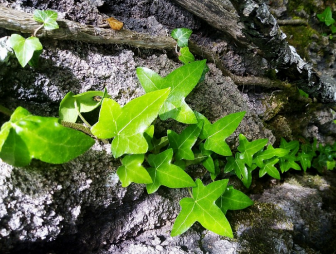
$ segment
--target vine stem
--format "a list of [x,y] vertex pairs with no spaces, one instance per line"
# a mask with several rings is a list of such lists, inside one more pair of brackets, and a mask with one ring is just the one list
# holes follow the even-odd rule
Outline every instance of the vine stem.
[[1,105],[0,106],[0,112],[10,117],[12,114],[14,112],[9,109]]
[[[81,124],[69,122],[61,120],[61,124],[65,127],[66,127],[78,130],[79,131],[81,131],[88,135],[92,137],[97,138],[97,137],[93,135],[89,127],[87,127]],[[109,144],[108,140],[104,139],[99,139],[105,144]]]
[[42,28],[44,27],[44,24],[43,24],[40,26],[35,30],[34,31],[34,32],[33,36],[36,37],[37,36],[37,32]]
[[191,197],[192,199],[193,197],[192,193],[191,188],[187,188],[189,193]]

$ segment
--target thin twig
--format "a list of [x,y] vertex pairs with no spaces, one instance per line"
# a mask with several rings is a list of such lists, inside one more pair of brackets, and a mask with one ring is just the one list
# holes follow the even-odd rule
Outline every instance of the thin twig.
[[0,112],[10,117],[12,114],[14,112],[9,109],[1,105],[0,106]]
[[309,23],[305,20],[301,19],[292,19],[290,20],[277,20],[277,23],[281,26],[298,26],[303,25],[307,26],[308,24]]

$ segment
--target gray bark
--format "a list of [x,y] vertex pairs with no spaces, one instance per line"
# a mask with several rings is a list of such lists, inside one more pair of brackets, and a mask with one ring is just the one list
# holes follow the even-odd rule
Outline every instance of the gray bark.
[[[287,175],[285,183],[255,176],[250,190],[244,189],[236,177],[230,177],[230,184],[248,193],[256,204],[247,210],[228,212],[227,217],[233,228],[235,239],[220,237],[206,230],[197,223],[183,235],[176,237],[169,236],[172,225],[180,209],[178,201],[188,195],[186,190],[173,190],[162,187],[153,195],[148,195],[143,185],[132,184],[127,188],[122,188],[115,171],[121,163],[111,158],[110,147],[97,143],[89,152],[64,165],[51,165],[35,161],[27,168],[15,168],[0,161],[0,252],[19,253],[97,253],[101,254],[136,253],[152,254],[159,253],[214,253],[252,253],[333,253],[335,244],[336,214],[335,175],[330,172],[323,176],[307,173],[303,175]],[[244,47],[240,52],[234,45],[236,40],[227,33],[224,40],[221,33],[214,39],[196,33],[190,46],[200,56],[211,60],[209,73],[186,99],[191,108],[202,113],[212,122],[228,114],[243,110],[247,112],[237,132],[227,140],[233,147],[237,146],[237,134],[242,133],[250,140],[267,137],[271,143],[275,143],[275,136],[290,139],[299,136],[334,142],[335,130],[332,126],[333,115],[330,111],[309,99],[298,100],[293,89],[290,94],[283,82],[267,79],[262,76],[259,51]],[[91,33],[84,35],[75,30],[74,34],[88,38],[88,42],[70,41],[71,34],[65,34],[69,40],[53,39],[53,33],[41,33],[44,48],[38,68],[21,68],[14,57],[0,67],[0,102],[12,109],[22,105],[36,115],[57,116],[59,101],[70,91],[76,94],[90,90],[101,90],[105,87],[115,100],[122,105],[144,93],[135,75],[136,67],[141,66],[151,68],[163,77],[182,64],[176,61],[176,55],[160,51],[148,50],[139,46],[130,47],[121,40],[117,45],[99,43]],[[105,1],[103,11],[122,20],[133,33],[145,32],[162,35],[162,31],[180,26],[194,28],[199,24],[196,18],[170,1],[128,1]],[[52,8],[64,13],[74,21],[93,25],[103,16],[95,7],[103,1],[69,0],[42,1],[38,0],[17,2],[0,0],[0,2],[30,12],[35,8],[40,9]],[[158,123],[156,133],[166,133],[167,127],[178,131],[184,128],[172,121]],[[210,1],[204,1],[204,10],[210,11],[210,4],[229,4],[228,1]],[[203,167],[188,168],[196,177],[203,176]],[[254,87],[250,84],[264,84],[267,88]],[[84,25],[74,24],[79,29],[88,29]],[[246,89],[235,84],[250,85]],[[0,114],[0,121],[7,121]],[[66,26],[68,33],[73,32]]]
[[243,26],[239,22],[239,17],[230,1],[226,0],[223,1],[213,0],[204,1],[200,0],[173,0],[177,3],[195,15],[206,21],[208,24],[225,33],[233,39],[234,39],[236,43],[243,44],[246,42],[244,34],[242,32]]
[[336,103],[336,81],[332,79],[327,79],[316,72],[311,65],[305,62],[296,52],[295,48],[289,45],[286,40],[286,36],[280,29],[276,20],[270,12],[267,6],[263,1],[242,0],[232,0],[231,2],[233,3],[245,27],[244,33],[248,39],[262,50],[264,57],[271,63],[271,68],[275,68],[280,72],[279,74],[287,78],[301,89],[325,103]]
[[[58,20],[59,27],[61,28],[50,31],[40,29],[36,37],[43,38],[50,38],[58,40],[63,40],[78,41],[99,44],[123,44],[142,48],[165,49],[174,49],[176,42],[171,37],[157,36],[141,33],[133,32],[129,30],[125,30],[115,31],[110,28],[91,27],[75,22],[67,20]],[[0,27],[10,30],[28,34],[33,34],[36,29],[41,25],[33,19],[32,15],[27,13],[0,6]]]

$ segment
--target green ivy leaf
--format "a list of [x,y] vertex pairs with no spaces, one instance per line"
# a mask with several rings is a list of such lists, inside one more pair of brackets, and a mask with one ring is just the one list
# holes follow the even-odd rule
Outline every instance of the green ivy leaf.
[[253,155],[259,151],[267,144],[268,140],[269,139],[258,139],[251,142],[248,142],[246,138],[243,134],[240,134],[239,137],[239,146],[236,148],[241,152],[240,157],[240,159],[243,159],[246,164],[250,167],[252,166],[253,156]]
[[169,141],[167,136],[163,136],[165,137],[162,137],[158,139],[157,140],[154,136],[152,140],[153,148],[151,151],[155,154],[156,154],[160,153],[161,149],[169,145]]
[[234,171],[237,176],[243,183],[246,188],[249,188],[252,182],[252,172],[256,167],[255,163],[254,165],[253,163],[251,167],[249,167],[245,165],[245,161],[242,157],[240,153],[236,153],[234,158],[233,156],[227,157],[227,162],[224,169],[224,173],[228,173],[234,170]]
[[144,136],[147,142],[148,146],[148,151],[150,151],[154,148],[152,142],[152,141],[154,137],[154,125],[152,125],[144,132]]
[[296,156],[297,153],[300,147],[300,145],[298,141],[293,141],[287,142],[285,139],[281,138],[280,148],[283,148],[289,150],[289,153],[283,157],[279,160],[280,169],[282,173],[286,172],[290,169],[301,170],[301,166],[294,162],[298,160]]
[[85,152],[94,144],[94,140],[85,134],[81,132],[68,128],[62,126],[57,118],[35,116],[25,109],[19,106],[12,115],[10,121],[4,124],[1,129],[0,136],[0,158],[7,163],[16,166],[25,166],[29,164],[32,158],[38,159],[48,163],[59,164],[67,162]]
[[37,68],[35,67],[38,67],[40,56],[42,54],[43,50],[36,50],[38,51],[34,51],[32,58],[30,59],[28,63],[29,65],[29,66]]
[[139,154],[146,153],[148,149],[148,144],[143,134],[155,119],[159,111],[169,94],[170,88],[160,90],[148,93],[133,100],[127,103],[122,109],[119,104],[111,99],[104,99],[102,105],[99,117],[99,121],[91,128],[92,133],[99,138],[106,139],[114,137],[112,144],[112,153],[115,158],[117,158],[126,153],[133,154]]
[[305,98],[309,98],[309,94],[308,94],[302,90],[300,89],[298,89],[299,93],[299,95]]
[[244,182],[248,177],[248,170],[245,164],[245,160],[241,158],[241,154],[240,153],[236,153],[234,158],[233,156],[227,157],[227,162],[225,166],[224,171],[226,173],[228,173],[234,170],[235,172],[235,173],[240,180]]
[[[102,102],[98,121],[93,127],[92,125],[91,131],[94,135],[101,139],[108,139],[113,137],[117,135],[118,133],[117,120],[122,113],[122,109],[120,105],[112,99],[106,98]],[[108,128],[105,127],[108,126]]]
[[313,157],[308,154],[307,154],[303,152],[299,153],[297,157],[300,162],[301,165],[304,171],[305,173],[308,167],[309,169],[311,166],[311,162]]
[[184,47],[180,49],[180,53],[179,60],[185,64],[187,64],[195,61],[195,59],[194,55],[190,52],[189,47]]
[[175,28],[177,29],[173,29],[171,33],[172,39],[173,37],[176,41],[177,39],[177,45],[182,48],[184,47],[188,47],[188,41],[192,33],[192,30],[185,28]]
[[214,181],[220,173],[221,171],[220,166],[220,162],[217,158],[216,160],[214,160],[215,171],[214,173],[210,172],[211,179]]
[[203,140],[207,138],[210,134],[209,133],[211,130],[212,125],[210,121],[203,115],[200,113],[196,111],[195,110],[195,115],[197,119],[198,122],[203,121],[203,127],[201,132],[199,136],[199,138]]
[[146,68],[137,68],[137,75],[140,82],[146,93],[160,89],[171,87],[171,91],[159,113],[160,119],[165,120],[171,118],[183,123],[190,124],[198,123],[194,113],[186,103],[185,98],[193,89],[197,84],[202,74],[206,61],[202,61],[196,61],[178,68],[163,78],[151,70]]
[[107,98],[109,97],[105,88],[104,92],[100,91],[90,91],[75,95],[71,92],[67,93],[63,99],[60,104],[59,111],[60,119],[66,121],[76,123],[79,113],[91,112],[99,106],[101,105],[103,98]]
[[196,179],[196,187],[192,188],[193,198],[184,198],[180,201],[180,205],[182,209],[175,222],[172,229],[171,236],[176,236],[181,234],[188,230],[196,221],[200,222],[202,226],[211,231],[222,236],[233,237],[232,229],[228,221],[225,216],[221,210],[215,203],[218,198],[222,195],[226,188],[228,181],[228,179],[213,182],[206,186],[204,186],[200,179]]
[[328,161],[326,162],[327,170],[333,170],[334,169],[336,165],[336,161],[332,160],[334,161]]
[[289,152],[289,150],[288,149],[278,148],[274,149],[272,145],[269,145],[266,150],[259,152],[256,154],[254,159],[253,162],[256,163],[259,168],[263,168],[264,166],[264,160],[266,160],[276,157],[280,158],[286,156]]
[[162,89],[161,88],[159,88],[164,86],[164,78],[163,78],[158,74],[152,70],[148,68],[144,67],[139,67],[136,69],[136,73],[139,80],[146,93],[147,93]]
[[33,14],[34,14],[33,17],[37,22],[43,23],[44,27],[44,29],[49,30],[58,29],[59,27],[56,21],[58,16],[58,13],[54,11],[50,10],[35,10]]
[[330,30],[331,28],[332,33],[335,34],[336,32],[336,26],[335,25],[331,25]]
[[208,125],[205,121],[202,136],[206,138],[206,142],[205,143],[204,148],[212,151],[223,156],[228,156],[232,155],[230,148],[224,140],[231,135],[235,131],[242,120],[246,112],[242,112],[234,113],[226,116],[220,119],[212,125]]
[[254,204],[254,202],[246,195],[242,192],[238,190],[235,190],[232,186],[228,186],[224,193],[216,202],[216,203],[221,209],[224,213],[225,215],[228,210],[239,210],[244,209]]
[[12,34],[8,41],[9,45],[14,51],[17,58],[19,62],[22,67],[25,67],[27,64],[32,58],[35,51],[39,51],[43,49],[42,45],[37,37],[30,37],[26,39],[24,38],[20,35],[16,34]]
[[[306,172],[307,168],[309,168],[311,167],[311,163],[313,159],[316,155],[315,151],[316,149],[316,141],[314,141],[313,145],[309,144],[305,144],[301,145],[301,152],[298,154],[297,159],[299,160],[302,167],[305,172]],[[315,145],[315,149],[314,147]]]
[[320,22],[324,22],[327,26],[329,26],[334,23],[335,23],[335,21],[332,17],[332,11],[330,7],[326,7],[326,9],[322,12],[324,13],[318,14],[317,15],[317,16],[320,21]]
[[142,164],[144,160],[144,154],[140,154],[136,155],[126,155],[122,160],[122,166],[120,166],[117,170],[117,174],[119,178],[122,183],[122,187],[127,187],[131,182],[142,184],[147,184],[152,183],[152,180],[149,174],[146,169],[142,166]]
[[149,165],[152,167],[148,169],[149,174],[151,177],[153,183],[146,185],[147,190],[148,194],[156,192],[158,188],[162,185],[171,188],[180,188],[191,187],[195,186],[193,179],[181,168],[171,163],[173,155],[173,149],[169,149],[157,155],[149,155],[148,160]]
[[[204,159],[202,162],[202,164],[215,178],[216,174],[216,169],[214,161],[211,155],[212,155],[213,152],[205,149],[204,147],[204,143],[200,143],[199,148],[200,146],[201,154]],[[203,121],[202,122],[203,124]]]
[[261,168],[259,172],[259,176],[260,178],[264,176],[266,173],[272,177],[276,179],[280,180],[280,174],[278,170],[274,165],[277,163],[278,163],[279,159],[277,158],[275,158],[265,163]]
[[175,154],[176,160],[186,159],[187,160],[193,160],[194,158],[194,154],[192,150],[191,149],[196,142],[202,128],[203,122],[199,122],[198,124],[188,126],[180,135],[175,132],[171,130],[168,130],[167,135],[168,133],[168,138],[170,145],[171,148],[173,148]]

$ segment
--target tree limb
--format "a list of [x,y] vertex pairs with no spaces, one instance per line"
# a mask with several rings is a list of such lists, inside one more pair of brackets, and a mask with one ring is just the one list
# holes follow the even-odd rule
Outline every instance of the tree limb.
[[[125,44],[137,47],[153,48],[158,49],[174,49],[176,45],[176,41],[169,37],[157,37],[145,34],[136,33],[128,30],[114,31],[110,29],[106,29],[91,27],[74,22],[65,20],[58,21],[60,29],[48,31],[42,29],[41,32],[37,33],[37,37],[44,38],[49,38],[61,40],[69,40],[82,41],[92,43],[107,44],[111,43],[120,44]],[[193,53],[203,57],[216,64],[218,68],[222,71],[223,75],[231,77],[234,82],[238,85],[254,85],[268,87],[283,87],[282,82],[273,81],[267,78],[250,76],[248,77],[242,77],[232,74],[222,63],[217,54],[214,54],[205,48],[200,46],[195,43],[190,42],[190,48]],[[31,14],[26,13],[0,6],[0,27],[10,30],[18,31],[22,33],[34,33],[35,29],[41,25],[33,19]]]
[[[108,44],[126,44],[131,46],[144,48],[163,49],[174,48],[176,41],[169,37],[159,36],[155,36],[147,34],[133,32],[128,30],[115,31],[111,29],[107,29],[96,27],[90,27],[76,22],[65,20],[58,20],[59,29],[49,31],[41,29],[37,34],[37,37],[41,38],[46,37],[61,40],[66,40],[79,41],[91,43]],[[23,33],[33,34],[34,32],[41,24],[37,22],[33,19],[32,15],[27,13],[0,6],[0,27],[10,30],[17,31]]]
[[243,27],[239,22],[239,17],[236,12],[232,4],[227,0],[222,1],[216,0],[206,0],[208,1],[200,0],[173,0],[178,4],[190,12],[204,20],[213,27],[223,32],[231,37],[237,43],[241,45],[246,44],[247,46],[247,42],[245,36],[242,31]]
[[289,45],[285,38],[286,36],[279,27],[276,20],[270,12],[266,4],[261,0],[231,0],[239,15],[245,27],[243,31],[247,38],[261,49],[263,53],[263,57],[270,61],[271,67],[279,70],[278,75],[282,76],[298,86],[302,90],[324,103],[336,103],[336,80],[321,75],[309,64],[304,61],[296,52],[295,48]]

